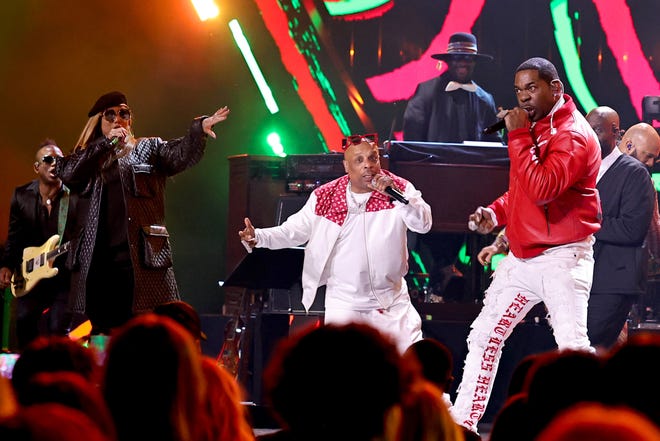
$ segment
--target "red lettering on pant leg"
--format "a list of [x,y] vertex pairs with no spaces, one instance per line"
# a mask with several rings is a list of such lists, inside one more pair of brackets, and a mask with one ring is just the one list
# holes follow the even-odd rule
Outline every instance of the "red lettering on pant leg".
[[496,355],[494,354],[488,355],[484,354],[484,356],[482,359],[482,366],[483,364],[484,363],[491,363],[495,361]]
[[507,310],[503,315],[502,317],[508,319],[513,319],[517,317],[517,315],[518,314],[510,312],[507,308]]
[[488,386],[486,385],[477,385],[475,389],[475,399],[486,400],[486,396],[488,393]]
[[511,327],[524,306],[530,301],[525,297],[519,293],[503,314],[492,331],[488,338],[487,345],[483,350],[480,368],[481,374],[477,376],[476,383],[473,390],[471,407],[468,417],[462,424],[469,428],[474,427],[484,414],[491,391],[490,390],[495,362],[505,339],[503,338]]
[[515,299],[518,303],[524,306],[525,305],[529,302],[529,299],[520,293],[518,293]]

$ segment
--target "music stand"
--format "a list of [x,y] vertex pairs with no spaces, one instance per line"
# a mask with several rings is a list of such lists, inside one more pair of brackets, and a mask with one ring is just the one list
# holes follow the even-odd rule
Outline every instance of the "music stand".
[[[301,280],[304,256],[304,248],[300,247],[273,250],[264,248],[255,248],[243,258],[222,285],[224,287],[236,287],[243,288],[240,300],[234,303],[239,306],[233,310],[233,318],[227,323],[227,327],[232,333],[225,332],[225,341],[218,357],[219,364],[227,367],[243,385],[248,393],[254,397],[261,396],[261,388],[257,381],[251,381],[255,371],[259,372],[263,363],[261,355],[263,351],[260,338],[261,328],[260,314],[263,308],[263,301],[269,289],[288,289]],[[252,360],[252,346],[257,356]],[[235,338],[236,330],[241,330]],[[253,366],[250,370],[250,362]]]
[[301,279],[304,256],[304,247],[293,247],[274,250],[263,248],[255,248],[245,256],[225,281],[223,286],[234,286],[253,290],[274,289],[290,289],[294,283]]

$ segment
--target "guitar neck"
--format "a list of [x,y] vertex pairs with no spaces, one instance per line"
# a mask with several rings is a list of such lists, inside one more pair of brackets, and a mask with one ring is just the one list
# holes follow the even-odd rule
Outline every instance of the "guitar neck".
[[57,257],[62,254],[66,253],[69,249],[70,245],[70,242],[67,242],[54,249],[49,252],[47,252],[46,257],[47,260],[53,259]]

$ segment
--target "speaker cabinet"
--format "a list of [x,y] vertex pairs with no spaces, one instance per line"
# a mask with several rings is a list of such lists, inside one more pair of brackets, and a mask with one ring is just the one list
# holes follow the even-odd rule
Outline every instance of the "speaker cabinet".
[[[315,185],[320,185],[344,174],[341,164],[342,155],[319,154],[321,155],[291,155],[286,158],[267,156],[238,155],[229,157],[229,200],[226,239],[226,275],[230,275],[247,253],[237,237],[237,232],[244,227],[244,218],[248,217],[255,227],[269,227],[282,224],[288,217],[301,209],[309,198],[309,192],[288,192],[290,184],[310,176],[315,176]],[[302,290],[299,284],[288,290],[274,289],[268,290],[263,311],[270,312],[295,313],[305,312],[301,302]],[[310,312],[323,312],[325,290],[321,287]]]
[[245,255],[246,251],[240,242],[237,232],[244,227],[244,218],[248,216],[255,227],[268,227],[273,226],[273,216],[276,211],[279,197],[286,192],[286,182],[284,162],[283,158],[272,156],[237,155],[229,157],[229,198],[226,238],[226,275],[230,274],[240,262]]
[[[297,283],[289,289],[272,289],[268,290],[267,303],[265,306],[265,311],[276,313],[304,313],[306,312],[302,303],[302,287],[300,283]],[[290,216],[298,211],[304,206],[310,195],[304,194],[291,194],[281,195],[278,199],[275,219],[276,225],[281,225]],[[325,286],[319,288],[312,306],[309,312],[316,313],[323,313],[324,309],[325,290]]]

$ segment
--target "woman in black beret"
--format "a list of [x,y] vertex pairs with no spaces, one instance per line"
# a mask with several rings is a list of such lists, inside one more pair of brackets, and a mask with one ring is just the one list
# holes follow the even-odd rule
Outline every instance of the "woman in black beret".
[[72,271],[70,301],[73,312],[86,314],[93,324],[92,334],[106,334],[138,313],[149,311],[159,304],[180,299],[172,267],[172,257],[165,219],[164,195],[166,179],[189,168],[201,160],[205,149],[207,136],[216,137],[212,126],[226,119],[229,112],[227,107],[220,108],[213,115],[194,118],[186,136],[167,141],[157,137],[135,138],[132,129],[132,114],[125,95],[117,90],[98,97],[88,114],[89,119],[72,153],[57,163],[57,172],[63,181],[81,196],[78,233],[73,241],[67,262]]

